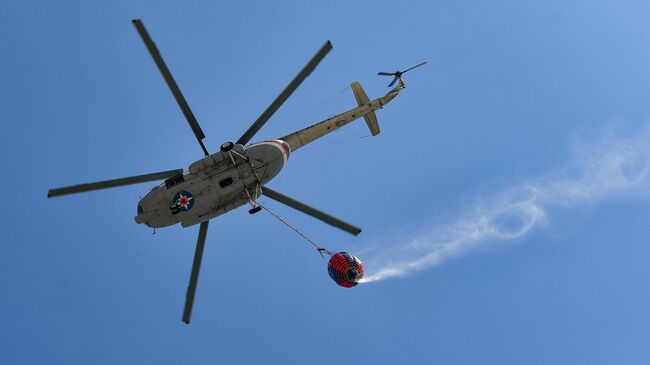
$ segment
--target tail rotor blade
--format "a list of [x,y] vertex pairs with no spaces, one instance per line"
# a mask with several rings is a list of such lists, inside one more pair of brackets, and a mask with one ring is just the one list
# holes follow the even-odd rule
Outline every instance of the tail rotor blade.
[[395,74],[395,73],[379,72],[378,71],[377,75],[390,76],[394,76]]
[[398,79],[398,78],[396,75],[391,82],[388,86],[388,87],[392,87]]
[[207,233],[209,221],[205,221],[200,224],[199,232],[192,269],[189,284],[187,289],[186,298],[182,320],[184,323],[189,324],[190,322],[198,280]]
[[428,63],[428,61],[425,61],[423,62],[404,71],[401,72],[404,73],[416,68]]

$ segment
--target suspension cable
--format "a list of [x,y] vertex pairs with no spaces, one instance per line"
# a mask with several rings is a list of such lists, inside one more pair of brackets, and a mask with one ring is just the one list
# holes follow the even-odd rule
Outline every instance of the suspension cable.
[[330,251],[319,245],[300,231],[274,212],[267,208],[261,204],[258,205],[263,208],[267,212],[290,228],[299,235],[316,248],[316,249],[324,260],[325,258],[323,253],[327,253],[331,256],[335,254]]

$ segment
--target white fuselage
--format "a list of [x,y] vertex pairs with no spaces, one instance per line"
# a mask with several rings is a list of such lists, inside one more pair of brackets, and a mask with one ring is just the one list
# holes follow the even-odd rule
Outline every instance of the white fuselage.
[[138,214],[135,218],[136,223],[143,223],[152,228],[160,228],[180,223],[184,228],[213,218],[255,200],[261,194],[260,187],[278,174],[285,165],[291,152],[289,145],[280,139],[256,143],[248,146],[236,145],[228,152],[217,152],[193,163],[183,174],[168,179],[163,183],[155,187],[138,202]]

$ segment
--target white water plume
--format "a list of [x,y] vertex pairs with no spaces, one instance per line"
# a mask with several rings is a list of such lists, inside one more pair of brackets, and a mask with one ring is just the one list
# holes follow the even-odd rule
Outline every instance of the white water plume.
[[450,257],[461,255],[476,249],[522,238],[536,228],[550,222],[548,216],[552,209],[567,209],[595,203],[607,198],[629,194],[650,192],[650,129],[646,129],[642,134],[627,138],[607,136],[598,144],[577,148],[573,160],[565,167],[500,191],[465,208],[460,216],[448,223],[434,223],[416,233],[384,239],[365,250],[367,273],[362,282],[371,282],[391,277],[404,276],[416,271],[438,265]]

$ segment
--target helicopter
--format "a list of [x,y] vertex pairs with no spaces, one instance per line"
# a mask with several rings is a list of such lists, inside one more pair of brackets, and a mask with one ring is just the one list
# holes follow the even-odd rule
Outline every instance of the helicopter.
[[263,195],[356,236],[362,232],[360,228],[265,186],[286,166],[290,155],[300,148],[334,131],[359,118],[364,118],[372,135],[377,136],[380,131],[375,111],[386,105],[406,87],[402,74],[426,63],[421,63],[404,71],[380,72],[379,75],[394,77],[389,86],[399,83],[383,96],[371,101],[359,83],[355,81],[350,85],[358,106],[293,133],[274,139],[248,144],[253,137],[318,65],[333,47],[329,40],[324,44],[274,100],[235,142],[227,141],[222,144],[218,152],[210,153],[203,142],[205,136],[199,124],[141,19],[133,19],[132,22],[168,86],[201,147],[204,157],[190,165],[187,170],[177,169],[103,181],[50,189],[47,194],[48,198],[103,189],[163,180],[160,184],[151,189],[138,203],[135,222],[155,229],[180,224],[183,228],[199,224],[199,232],[181,321],[188,325],[190,322],[209,221],[238,207],[250,205],[249,214],[255,214],[263,208],[256,200]]

